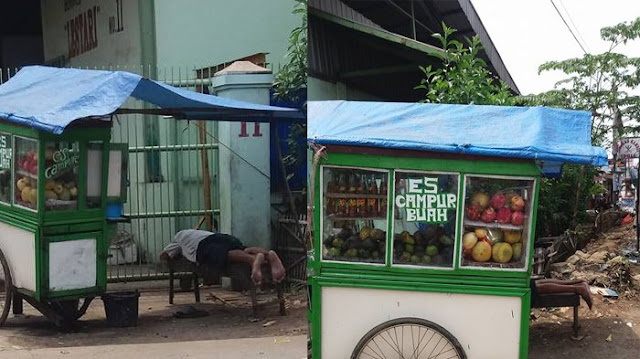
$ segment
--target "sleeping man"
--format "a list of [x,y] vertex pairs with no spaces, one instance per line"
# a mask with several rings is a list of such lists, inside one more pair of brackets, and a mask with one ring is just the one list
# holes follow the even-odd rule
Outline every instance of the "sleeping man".
[[281,282],[285,276],[285,269],[281,261],[275,252],[261,247],[247,247],[238,239],[230,235],[200,230],[189,230],[179,231],[174,237],[172,243],[166,246],[159,257],[164,260],[175,258],[181,254],[189,261],[202,265],[210,266],[221,271],[225,269],[229,263],[244,263],[251,266],[251,279],[255,285],[260,285],[262,281],[262,273],[261,268],[263,263],[267,262],[271,269],[272,278],[275,283]]

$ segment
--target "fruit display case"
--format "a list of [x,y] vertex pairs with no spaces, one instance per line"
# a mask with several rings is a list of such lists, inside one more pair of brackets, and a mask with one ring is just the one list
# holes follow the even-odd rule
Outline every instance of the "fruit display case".
[[527,268],[529,244],[533,214],[532,202],[536,178],[484,176],[466,176],[464,203],[463,235],[461,242],[461,267],[474,267],[478,269],[494,268],[518,270],[523,271]]
[[560,174],[563,162],[606,163],[604,150],[590,146],[589,113],[553,109],[339,101],[313,101],[308,104],[309,114],[308,137],[312,151],[313,245],[308,254],[308,268],[310,337],[313,358],[383,358],[390,357],[425,358],[527,358],[532,264],[538,194],[543,176]]

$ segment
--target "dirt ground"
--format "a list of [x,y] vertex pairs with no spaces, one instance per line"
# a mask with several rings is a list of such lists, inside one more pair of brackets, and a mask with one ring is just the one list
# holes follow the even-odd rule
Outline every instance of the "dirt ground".
[[[206,287],[201,290],[201,304],[196,304],[192,293],[177,293],[173,306],[168,304],[168,291],[164,289],[146,289],[140,293],[138,326],[129,328],[112,328],[107,325],[103,303],[100,299],[93,300],[86,314],[79,321],[77,328],[70,332],[62,332],[28,304],[24,304],[24,315],[15,317],[11,313],[4,326],[0,330],[0,352],[13,350],[117,344],[125,344],[177,342],[241,338],[274,337],[285,337],[305,334],[307,330],[306,313],[306,293],[300,292],[287,294],[286,299],[288,315],[283,317],[279,315],[278,304],[274,293],[263,293],[258,296],[261,307],[257,318],[252,317],[250,304],[248,296],[214,287]],[[190,305],[206,311],[209,315],[201,318],[178,319],[173,316],[175,312],[186,309]]]
[[[192,293],[177,293],[174,305],[169,305],[167,288],[152,287],[141,290],[138,326],[130,328],[112,328],[107,325],[102,301],[98,299],[94,301],[76,329],[70,332],[62,332],[54,326],[36,310],[25,304],[25,314],[17,317],[10,315],[4,327],[0,328],[0,351],[9,354],[13,351],[24,349],[57,348],[122,344],[135,344],[170,343],[209,340],[242,338],[283,337],[305,335],[307,331],[306,312],[306,294],[304,287],[286,295],[288,315],[284,317],[279,316],[275,293],[263,293],[258,297],[262,304],[258,318],[253,318],[248,296],[214,287],[206,287],[201,290],[202,303],[196,304]],[[529,351],[531,359],[575,358],[586,359],[614,358],[619,359],[640,358],[640,291],[635,288],[621,292],[620,299],[604,299],[596,294],[593,310],[589,311],[585,304],[580,307],[580,336],[572,337],[572,308],[533,309],[531,313]],[[614,255],[635,240],[635,229],[631,226],[617,229],[590,244],[584,252],[593,253],[604,248]],[[176,319],[173,314],[190,306],[207,311],[208,316],[190,319]],[[132,287],[149,286],[143,283],[131,283],[126,286],[118,285],[111,286],[109,290],[120,290]],[[640,275],[640,265],[631,263],[628,267],[632,276]]]
[[[580,308],[579,314],[581,326],[579,337],[573,337],[572,324],[573,308],[533,309],[530,330],[530,359],[572,358],[589,359],[601,358],[632,359],[640,358],[640,293],[637,281],[632,281],[630,286],[615,288],[620,294],[620,299],[607,299],[594,294],[594,306],[591,312],[583,302]],[[622,254],[624,249],[634,246],[636,233],[634,227],[630,225],[625,227],[616,228],[598,238],[587,246],[585,253],[594,253],[604,250],[611,256]],[[640,264],[629,263],[627,267],[631,277],[640,275]]]
[[640,358],[640,302],[638,298],[620,299],[615,301],[596,298],[593,310],[589,311],[586,305],[581,306],[579,314],[581,326],[579,337],[573,337],[572,322],[573,308],[560,308],[548,311],[535,309],[532,313],[539,318],[531,320],[530,333],[530,359],[576,358],[585,359],[607,358],[626,359],[635,359]]

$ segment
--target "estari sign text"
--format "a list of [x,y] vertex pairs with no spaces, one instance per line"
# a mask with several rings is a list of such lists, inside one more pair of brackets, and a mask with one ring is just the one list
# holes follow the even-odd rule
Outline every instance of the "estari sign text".
[[405,219],[408,222],[443,223],[448,222],[448,210],[455,209],[457,205],[457,197],[454,193],[438,193],[438,178],[428,177],[422,178],[408,178],[406,181],[406,193],[395,196],[395,205],[399,208],[404,210],[406,214]]

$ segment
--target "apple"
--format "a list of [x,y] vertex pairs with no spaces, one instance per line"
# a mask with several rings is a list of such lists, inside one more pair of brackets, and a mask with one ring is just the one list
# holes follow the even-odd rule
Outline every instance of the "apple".
[[478,238],[474,232],[467,232],[463,237],[462,241],[464,250],[470,249],[473,248],[478,241]]
[[488,233],[487,229],[483,228],[476,228],[474,232],[478,239],[479,238],[486,238]]
[[511,198],[510,205],[510,207],[512,211],[518,211],[522,212],[525,206],[525,202],[523,198],[520,196],[516,195]]

